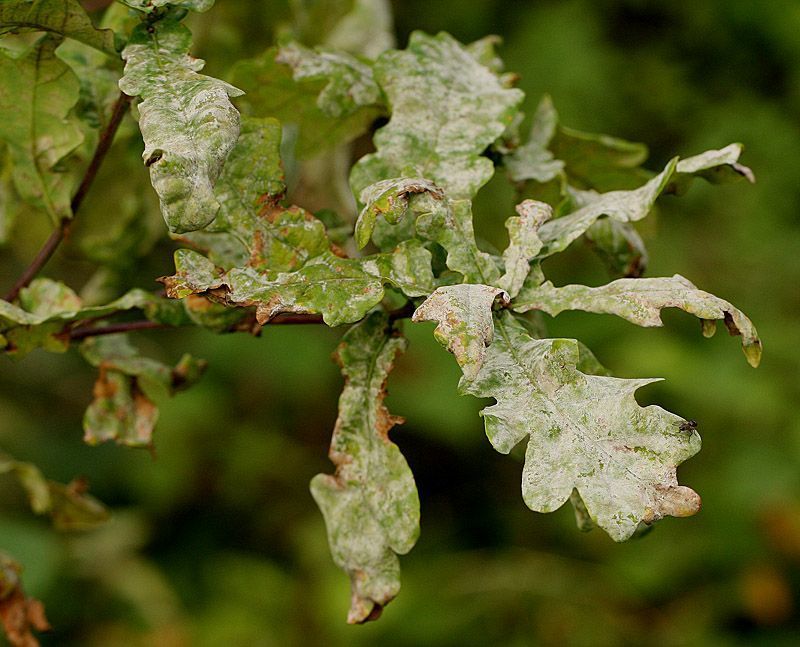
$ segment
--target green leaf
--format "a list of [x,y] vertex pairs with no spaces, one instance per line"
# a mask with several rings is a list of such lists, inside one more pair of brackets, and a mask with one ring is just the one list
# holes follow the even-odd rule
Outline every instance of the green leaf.
[[406,341],[391,332],[386,315],[375,313],[349,330],[338,347],[338,359],[346,382],[339,403],[339,414],[332,438],[329,455],[336,468],[335,476],[319,474],[311,482],[311,492],[324,516],[333,559],[350,576],[352,593],[348,622],[359,623],[378,618],[383,607],[398,594],[400,587],[398,554],[405,554],[414,546],[419,534],[419,501],[412,473],[398,448],[388,437],[389,430],[403,419],[390,415],[384,404],[386,381],[396,355],[405,349]]
[[640,277],[644,272],[648,263],[648,254],[643,240],[637,231],[631,223],[620,222],[611,218],[601,218],[585,231],[585,238],[591,245],[594,250],[606,264],[612,274],[630,277]]
[[731,335],[741,335],[743,349],[749,363],[753,366],[758,366],[763,346],[752,323],[743,313],[728,302],[696,288],[691,282],[678,274],[670,278],[650,278],[620,279],[603,286],[593,288],[581,285],[570,285],[558,288],[548,282],[533,290],[522,293],[512,307],[516,311],[542,310],[554,316],[566,310],[581,310],[598,313],[614,314],[640,326],[663,326],[659,310],[670,307],[679,308],[704,320],[704,334],[710,336],[715,329],[714,320],[723,319]]
[[[285,124],[297,124],[298,134],[296,153],[300,158],[311,158],[336,145],[348,142],[366,131],[376,118],[383,113],[383,107],[374,105],[357,106],[353,103],[346,104],[355,110],[340,112],[338,116],[326,113],[318,104],[318,98],[327,84],[327,80],[297,80],[293,78],[292,69],[276,60],[279,51],[273,47],[256,58],[240,61],[232,68],[231,75],[232,81],[246,92],[246,96],[240,101],[245,114],[267,117],[275,117]],[[328,109],[337,112],[327,99],[319,101]],[[337,87],[342,88],[340,77]]]
[[122,55],[126,62],[124,75],[120,81],[120,87],[125,94],[142,97],[139,106],[139,125],[145,144],[143,159],[150,170],[151,182],[159,196],[162,213],[171,232],[179,233],[200,229],[214,220],[220,207],[213,188],[228,155],[236,143],[239,133],[239,114],[228,98],[240,95],[240,90],[220,80],[196,73],[205,65],[203,61],[190,57],[191,33],[172,14],[154,23],[143,23],[134,30]]
[[383,104],[381,91],[375,81],[371,67],[357,58],[344,52],[320,48],[315,51],[294,42],[281,46],[276,60],[292,68],[294,80],[298,82],[305,81],[322,81],[326,84],[318,95],[317,106],[328,117],[339,118],[351,115],[363,107]]
[[320,313],[328,326],[335,326],[360,320],[383,299],[385,282],[401,289],[409,296],[419,296],[430,293],[433,289],[430,252],[416,242],[409,242],[389,254],[380,254],[359,259],[341,258],[328,251],[312,259],[297,271],[286,273],[261,273],[250,267],[232,269],[223,280],[230,290],[226,297],[226,302],[257,306],[256,315],[259,323],[264,323],[279,313]]
[[0,35],[9,31],[29,30],[52,32],[76,40],[114,57],[118,57],[113,31],[106,29],[100,30],[96,29],[78,0],[5,0],[0,6]]
[[494,332],[492,310],[494,303],[498,300],[504,305],[508,305],[509,297],[502,289],[486,285],[463,284],[437,288],[415,311],[412,318],[413,322],[428,321],[436,321],[438,325],[434,331],[434,338],[454,355],[467,380],[474,380],[482,366],[486,347],[491,344]]
[[159,394],[172,395],[178,390],[183,390],[199,379],[205,368],[205,362],[185,355],[173,369],[158,361],[139,356],[137,349],[130,344],[125,335],[117,334],[89,338],[82,343],[81,351],[89,363],[99,368],[99,376],[94,387],[94,399],[87,409],[83,421],[85,443],[93,445],[113,440],[122,445],[152,449],[153,445],[152,434],[158,418],[158,409],[153,401]]
[[482,411],[488,437],[497,451],[507,453],[526,438],[528,442],[522,480],[523,501],[534,511],[549,512],[559,508],[576,489],[593,521],[618,542],[633,535],[640,522],[650,523],[665,516],[688,516],[699,511],[700,497],[688,487],[678,485],[675,467],[701,449],[697,432],[681,430],[683,419],[656,406],[640,407],[633,396],[637,389],[655,380],[647,379],[633,380],[583,374],[576,368],[580,358],[578,342],[566,339],[533,339],[510,313],[502,313],[495,321],[495,337],[486,354],[482,369],[473,382],[462,378],[460,390],[478,397],[492,397],[498,402]]
[[204,12],[211,8],[214,4],[215,0],[118,0],[123,4],[140,11],[149,12],[162,7],[179,7],[189,9],[198,12]]
[[4,88],[0,96],[0,140],[8,143],[15,187],[20,198],[34,206],[45,210],[55,222],[72,216],[70,205],[73,179],[58,164],[81,144],[83,136],[70,112],[79,99],[79,81],[69,67],[55,56],[55,48],[62,42],[59,37],[49,35],[41,38],[18,58],[12,58],[0,51],[0,87]]
[[377,152],[363,157],[352,170],[350,182],[355,195],[359,195],[364,188],[381,180],[401,176],[426,178],[442,188],[451,199],[470,199],[493,175],[493,163],[481,154],[510,124],[524,95],[520,90],[505,88],[491,70],[479,64],[461,44],[444,32],[434,37],[416,31],[411,35],[408,47],[405,51],[387,51],[379,57],[374,66],[376,79],[388,98],[392,111],[391,122],[376,133],[374,140]]
[[14,475],[27,494],[31,508],[35,514],[48,514],[58,530],[85,530],[93,528],[107,521],[109,517],[108,510],[96,499],[86,493],[87,487],[83,480],[78,479],[69,484],[65,485],[46,479],[38,468],[31,463],[17,461],[4,454],[0,454],[0,474],[9,473]]
[[503,262],[506,271],[499,280],[498,285],[512,297],[516,296],[522,287],[530,271],[530,263],[540,251],[543,245],[537,233],[541,225],[552,218],[553,210],[548,204],[527,199],[515,207],[519,215],[506,220],[506,227],[509,233],[510,243],[503,255]]

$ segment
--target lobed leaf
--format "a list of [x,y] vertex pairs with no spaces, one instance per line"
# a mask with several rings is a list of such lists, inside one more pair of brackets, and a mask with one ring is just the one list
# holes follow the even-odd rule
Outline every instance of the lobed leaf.
[[558,117],[549,96],[545,96],[539,104],[533,118],[530,135],[527,142],[515,149],[505,156],[503,161],[511,180],[515,182],[523,182],[527,180],[534,180],[541,183],[548,182],[554,179],[563,171],[565,164],[564,160],[556,159],[548,147],[556,132]]
[[229,153],[236,143],[239,133],[239,114],[228,98],[242,94],[240,90],[220,80],[198,74],[205,62],[188,56],[192,33],[171,13],[164,18],[155,22],[145,22],[135,28],[122,54],[126,62],[124,75],[120,81],[120,89],[128,95],[142,97],[139,106],[139,125],[145,144],[143,158],[150,171],[151,181],[159,197],[162,213],[171,232],[180,233],[200,229],[214,220],[220,207],[213,188]]
[[436,321],[438,325],[434,331],[434,338],[454,355],[467,380],[474,380],[482,366],[486,348],[492,341],[494,330],[492,312],[493,305],[498,299],[504,305],[508,305],[509,297],[502,289],[486,285],[462,284],[437,288],[415,311],[412,318],[413,322]]
[[381,91],[375,81],[371,67],[354,56],[344,52],[320,48],[313,50],[293,41],[281,47],[276,58],[277,62],[288,65],[292,69],[294,81],[321,81],[325,83],[316,102],[320,110],[329,117],[339,118],[355,113],[359,108],[383,103]]
[[419,501],[412,473],[397,446],[389,440],[388,434],[391,428],[403,420],[390,414],[383,403],[386,393],[385,384],[396,354],[405,350],[406,341],[391,331],[386,314],[374,313],[347,331],[336,353],[346,382],[339,403],[339,413],[333,434],[329,455],[336,468],[335,475],[318,474],[311,482],[311,492],[324,516],[333,559],[350,577],[352,594],[348,622],[359,623],[378,618],[382,610],[398,593],[400,588],[398,555],[410,551],[419,536]]
[[652,278],[620,279],[603,286],[593,288],[581,285],[570,285],[558,288],[548,282],[519,296],[512,308],[516,311],[542,310],[554,316],[566,310],[584,310],[589,312],[614,314],[641,326],[663,326],[659,310],[670,307],[679,308],[700,318],[704,322],[703,332],[710,337],[715,328],[714,320],[723,319],[731,335],[740,335],[745,356],[752,366],[757,366],[761,358],[762,346],[756,330],[752,323],[743,313],[728,302],[696,288],[691,282],[678,274],[670,278]]
[[52,32],[78,41],[114,57],[118,57],[113,30],[96,28],[78,0],[6,0],[0,4],[0,34],[11,31],[28,30]]
[[680,160],[676,169],[676,176],[671,189],[677,194],[683,194],[691,183],[694,177],[700,177],[713,184],[727,183],[745,179],[751,183],[755,183],[755,176],[750,168],[739,163],[739,159],[744,147],[738,143],[733,143],[720,150],[712,150]]
[[462,377],[461,390],[477,397],[494,397],[497,403],[483,410],[487,435],[497,451],[505,454],[527,437],[528,441],[522,481],[523,499],[532,510],[549,513],[564,504],[576,489],[593,521],[618,542],[633,535],[640,522],[650,523],[665,516],[688,516],[699,511],[700,499],[694,491],[677,483],[676,466],[699,451],[700,439],[695,431],[682,431],[683,419],[656,406],[640,407],[633,396],[637,389],[655,380],[632,380],[585,374],[576,369],[581,357],[577,341],[565,339],[533,339],[507,311],[495,318],[495,339],[488,348],[481,371],[473,382]]
[[158,409],[153,401],[159,392],[170,395],[189,386],[200,378],[205,368],[205,362],[185,355],[173,369],[158,361],[139,356],[137,349],[130,344],[124,334],[91,337],[83,342],[81,351],[89,363],[99,368],[99,375],[93,390],[94,399],[87,409],[83,421],[85,443],[94,445],[112,440],[122,445],[152,449],[153,445],[152,434],[158,418]]
[[55,48],[62,42],[60,37],[46,35],[38,40],[16,59],[0,51],[0,87],[4,88],[0,96],[0,141],[7,143],[13,170],[13,178],[16,191],[22,200],[46,211],[55,222],[72,216],[70,205],[73,179],[58,164],[81,144],[83,137],[74,117],[69,114],[79,99],[79,81],[69,67],[55,56]]
[[[278,118],[283,124],[294,124],[298,127],[296,153],[300,158],[311,158],[336,145],[346,143],[367,131],[369,127],[384,111],[382,105],[359,105],[349,101],[338,109],[333,106],[330,95],[319,102],[335,114],[329,114],[318,105],[318,98],[327,84],[326,79],[293,79],[292,69],[278,61],[279,50],[272,48],[256,58],[240,61],[232,68],[231,77],[234,83],[247,93],[242,102],[244,113],[258,116]],[[336,86],[347,93],[342,85],[345,81],[340,77]]]
[[359,195],[364,188],[381,180],[401,176],[426,178],[440,187],[453,199],[470,199],[493,175],[493,163],[480,155],[510,124],[523,97],[521,90],[505,88],[493,72],[477,62],[467,49],[445,32],[433,37],[416,31],[411,35],[407,49],[403,51],[390,50],[381,55],[374,64],[375,76],[388,99],[392,112],[391,122],[376,133],[374,140],[377,151],[362,158],[353,169],[350,182],[355,195]]

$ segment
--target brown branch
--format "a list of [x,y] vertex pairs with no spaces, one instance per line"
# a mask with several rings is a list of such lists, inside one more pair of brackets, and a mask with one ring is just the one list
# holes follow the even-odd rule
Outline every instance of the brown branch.
[[[83,326],[64,331],[63,335],[72,341],[81,340],[90,337],[143,330],[158,329],[174,329],[174,326],[146,320],[138,320],[127,322],[123,322],[101,326]],[[290,313],[279,313],[263,325],[323,324],[322,315],[316,314]],[[410,317],[414,309],[409,303],[409,305],[389,313],[389,317],[391,321]],[[234,327],[230,332],[237,331]]]
[[[73,217],[83,202],[113,141],[115,134],[130,103],[131,97],[121,93],[112,109],[112,113],[108,123],[101,133],[93,156],[85,172],[82,180],[71,202],[71,209]],[[72,222],[72,218],[62,218],[57,228],[53,231],[37,254],[4,298],[8,302],[12,301],[18,296],[19,292],[33,280],[50,259],[62,241],[68,236]]]

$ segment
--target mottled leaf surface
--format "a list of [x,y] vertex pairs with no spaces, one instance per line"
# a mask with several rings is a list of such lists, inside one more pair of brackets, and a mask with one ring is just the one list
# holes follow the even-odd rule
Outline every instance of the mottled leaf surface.
[[329,117],[339,118],[352,114],[362,107],[382,104],[381,90],[376,83],[370,65],[347,53],[321,48],[314,50],[305,47],[298,43],[290,43],[281,47],[276,60],[291,67],[295,81],[321,81],[326,82],[317,99],[317,107]]
[[534,180],[541,183],[553,180],[564,168],[565,162],[556,158],[548,147],[556,131],[558,119],[550,97],[546,96],[542,100],[534,114],[530,134],[527,142],[509,153],[504,159],[504,164],[512,181],[517,182],[523,182],[527,180]]
[[113,440],[122,445],[152,449],[153,445],[152,434],[158,418],[158,409],[153,400],[160,394],[170,395],[181,389],[186,388],[199,379],[205,367],[205,362],[185,355],[173,369],[154,359],[139,356],[137,349],[131,345],[124,334],[91,337],[82,343],[81,351],[88,362],[99,369],[99,376],[94,387],[94,399],[87,409],[83,421],[85,443],[93,445]]
[[538,234],[539,229],[544,223],[552,218],[553,210],[548,204],[532,200],[525,200],[516,207],[518,216],[510,217],[506,222],[510,242],[503,254],[503,262],[506,272],[500,277],[498,285],[512,297],[516,296],[522,287],[530,271],[530,262],[535,258],[542,248],[543,244]]
[[640,522],[650,523],[664,516],[687,516],[697,512],[701,500],[691,489],[678,485],[675,467],[701,449],[697,432],[680,430],[683,419],[656,406],[640,407],[633,396],[636,390],[654,381],[650,379],[631,380],[585,374],[576,369],[581,357],[577,341],[565,339],[533,339],[509,312],[496,317],[494,340],[487,350],[482,369],[473,382],[462,378],[461,391],[480,397],[493,397],[497,403],[482,410],[488,437],[497,451],[507,453],[523,440],[528,439],[522,482],[523,499],[533,511],[548,512],[559,508],[576,489],[593,521],[618,542],[631,537]]
[[477,284],[461,284],[437,288],[416,310],[412,318],[413,322],[434,321],[438,323],[433,336],[454,355],[466,379],[471,380],[476,377],[482,365],[486,347],[491,343],[494,332],[492,309],[497,297],[503,305],[507,305],[509,297],[502,289],[490,286]]
[[678,194],[684,193],[688,188],[694,177],[701,177],[710,183],[717,184],[732,182],[745,179],[751,183],[755,182],[755,176],[750,168],[741,164],[739,160],[744,147],[738,143],[733,143],[720,150],[711,150],[692,157],[681,159],[678,164],[672,190]]
[[[293,124],[297,126],[296,154],[302,159],[314,157],[336,145],[348,142],[368,130],[371,123],[384,112],[385,107],[374,105],[358,105],[354,102],[348,102],[349,109],[338,110],[338,114],[331,115],[322,109],[320,103],[330,110],[330,94],[326,100],[320,100],[320,95],[329,83],[329,79],[295,79],[291,67],[276,60],[279,53],[277,49],[271,48],[258,57],[241,61],[232,68],[231,81],[247,93],[240,101],[244,113],[256,116],[278,118],[283,124]],[[342,77],[334,85],[341,92],[343,81]]]
[[214,4],[215,0],[117,0],[130,7],[142,11],[150,12],[154,9],[170,6],[184,8],[199,12],[204,12],[211,8]]
[[505,88],[492,71],[478,63],[462,45],[446,33],[432,36],[416,31],[411,35],[407,49],[402,51],[390,50],[380,56],[374,66],[376,79],[388,98],[392,114],[390,122],[376,133],[374,140],[378,152],[362,157],[351,173],[351,183],[355,195],[359,195],[364,188],[380,180],[402,176],[427,178],[445,190],[451,199],[470,199],[493,175],[493,163],[480,155],[510,124],[523,97],[522,91]]
[[229,153],[236,143],[239,133],[239,114],[228,97],[237,96],[242,92],[221,80],[198,74],[205,63],[188,55],[192,35],[172,14],[163,19],[151,24],[143,23],[134,30],[122,55],[126,62],[124,75],[120,81],[120,87],[125,94],[142,97],[139,106],[139,125],[145,144],[143,158],[150,171],[151,181],[159,197],[162,213],[171,232],[178,233],[200,229],[214,220],[220,207],[213,188]]
[[400,588],[400,570],[397,555],[406,553],[415,545],[419,532],[419,500],[411,471],[397,446],[389,440],[388,433],[393,426],[402,420],[390,414],[383,403],[387,378],[397,354],[405,349],[405,340],[389,330],[387,316],[375,313],[352,328],[343,338],[336,354],[346,383],[339,401],[339,413],[333,434],[329,455],[336,468],[335,475],[318,475],[311,481],[311,492],[324,516],[333,559],[349,575],[351,583],[351,604],[347,622],[358,623],[377,618],[383,607],[396,596]]
[[6,0],[0,4],[0,35],[9,31],[30,30],[52,32],[76,40],[113,56],[118,56],[115,46],[113,31],[106,29],[100,30],[96,29],[78,0]]
[[0,141],[7,142],[16,191],[23,200],[47,212],[55,222],[72,216],[70,205],[73,179],[59,167],[59,163],[82,143],[83,137],[74,117],[69,114],[79,99],[80,85],[78,79],[68,66],[55,56],[55,48],[62,42],[60,37],[49,35],[41,38],[15,59],[0,50]]
[[641,326],[663,326],[659,310],[670,307],[679,308],[704,320],[704,332],[708,335],[713,334],[715,320],[723,320],[731,334],[741,336],[743,349],[749,363],[756,367],[760,360],[762,346],[756,330],[752,323],[743,313],[728,302],[695,287],[690,281],[679,275],[673,277],[653,278],[620,279],[603,286],[593,288],[581,285],[569,285],[557,288],[548,282],[519,296],[513,307],[515,311],[543,310],[554,316],[566,310],[581,310],[598,313],[614,314]]

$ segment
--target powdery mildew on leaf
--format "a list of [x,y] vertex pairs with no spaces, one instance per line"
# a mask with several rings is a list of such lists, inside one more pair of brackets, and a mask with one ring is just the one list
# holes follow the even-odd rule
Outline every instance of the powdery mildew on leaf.
[[554,316],[566,310],[582,310],[590,312],[615,314],[641,326],[663,326],[659,310],[670,307],[679,308],[704,320],[704,333],[709,336],[715,331],[714,320],[723,319],[731,335],[741,335],[743,349],[749,363],[756,367],[760,361],[762,345],[756,330],[752,323],[742,312],[726,301],[699,289],[681,275],[671,277],[655,278],[620,279],[603,286],[593,288],[581,285],[569,285],[557,288],[549,281],[538,287],[520,295],[513,305],[514,311],[542,310]]
[[99,30],[94,27],[91,20],[78,0],[5,0],[0,6],[0,34],[7,32],[28,29],[38,31],[49,31],[81,42],[112,56],[118,56],[115,48],[113,31],[107,29]]
[[70,113],[78,100],[80,87],[78,79],[66,64],[55,56],[55,48],[62,42],[60,37],[48,35],[40,39],[17,59],[0,52],[0,140],[8,143],[16,191],[23,200],[46,211],[55,222],[72,216],[70,205],[73,181],[70,175],[60,171],[56,166],[82,143],[83,137],[76,120]]
[[675,467],[701,449],[698,433],[680,429],[683,419],[656,406],[640,407],[634,397],[635,390],[654,381],[650,379],[633,380],[582,374],[576,367],[580,359],[577,341],[565,339],[533,339],[509,312],[496,317],[494,340],[487,350],[482,369],[473,382],[462,378],[461,391],[475,396],[496,398],[497,403],[483,410],[487,435],[496,449],[504,454],[528,437],[522,483],[523,499],[532,510],[549,513],[564,504],[576,488],[593,521],[618,542],[631,537],[640,522],[650,523],[665,516],[689,516],[699,511],[700,497],[689,488],[678,485]]
[[99,369],[99,375],[94,387],[94,399],[87,409],[83,418],[84,440],[87,444],[94,445],[113,440],[121,445],[151,449],[153,445],[152,434],[158,418],[158,409],[153,401],[157,393],[170,395],[189,386],[200,378],[205,368],[205,362],[185,354],[173,369],[158,361],[139,356],[137,349],[130,345],[125,335],[118,334],[90,338],[83,342],[81,351],[88,362]]
[[510,297],[500,288],[477,284],[462,284],[437,288],[415,311],[412,318],[413,322],[432,321],[439,323],[433,333],[436,340],[453,353],[467,380],[473,380],[477,375],[482,365],[486,347],[491,343],[494,332],[492,309],[496,300],[507,306]]
[[522,182],[528,180],[534,180],[541,183],[550,181],[557,177],[563,170],[565,164],[562,160],[556,159],[548,147],[556,131],[558,117],[549,96],[544,96],[533,116],[533,121],[528,141],[514,150],[504,157],[504,163],[510,179],[515,182]]
[[170,15],[152,24],[143,23],[134,30],[122,55],[126,62],[124,75],[120,81],[120,89],[128,95],[142,97],[139,106],[139,125],[145,144],[143,159],[150,170],[151,182],[159,196],[162,213],[171,232],[178,233],[197,230],[209,224],[216,216],[220,206],[213,189],[228,154],[236,143],[239,133],[239,114],[228,98],[240,95],[241,91],[220,80],[198,74],[205,62],[187,55],[192,41],[190,31]]
[[392,50],[380,55],[374,66],[376,78],[388,99],[392,112],[390,123],[378,131],[374,139],[377,152],[364,157],[353,167],[351,185],[356,196],[367,186],[383,179],[403,176],[427,178],[442,188],[453,199],[470,199],[493,175],[493,163],[480,155],[510,124],[524,95],[521,91],[504,87],[492,71],[478,63],[463,46],[445,32],[434,36],[415,31],[411,36],[407,49],[403,51]]
[[543,244],[538,234],[539,229],[544,223],[552,218],[553,210],[548,204],[532,200],[526,200],[516,206],[517,216],[507,219],[506,226],[509,233],[509,244],[503,255],[503,261],[506,272],[500,278],[498,284],[503,289],[512,297],[516,296],[522,287],[530,271],[530,262],[535,258],[542,248]]
[[388,433],[401,419],[391,415],[383,404],[386,381],[396,355],[405,349],[406,340],[390,332],[386,315],[375,313],[352,328],[343,338],[336,354],[346,382],[339,401],[339,414],[333,434],[329,455],[336,468],[335,475],[318,475],[311,481],[311,492],[324,516],[333,560],[349,575],[351,583],[351,604],[347,622],[359,623],[378,618],[383,607],[396,596],[400,588],[398,554],[405,554],[413,547],[419,534],[419,501],[412,473],[397,446],[389,440]]
[[317,106],[328,116],[338,118],[352,114],[362,107],[382,104],[381,91],[375,81],[371,66],[352,55],[322,48],[314,50],[305,47],[296,42],[280,47],[276,61],[292,67],[294,81],[324,81],[325,85],[317,97]]
[[204,12],[211,8],[214,4],[215,0],[117,0],[130,7],[142,11],[150,12],[154,9],[170,6],[186,8],[198,12]]

